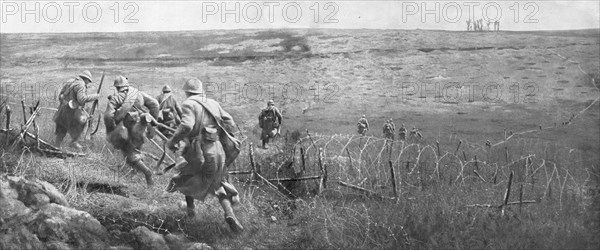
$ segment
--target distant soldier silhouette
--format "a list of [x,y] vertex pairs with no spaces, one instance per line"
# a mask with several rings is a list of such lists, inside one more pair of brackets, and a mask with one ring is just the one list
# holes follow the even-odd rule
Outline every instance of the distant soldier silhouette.
[[499,26],[500,27],[499,19],[498,21],[497,19],[494,23],[494,30],[499,31],[500,30]]
[[152,176],[152,171],[144,164],[141,149],[146,140],[145,135],[149,138],[153,138],[155,131],[151,126],[156,123],[156,119],[158,115],[158,101],[151,96],[129,85],[128,79],[122,76],[118,76],[113,83],[118,92],[115,96],[109,96],[109,102],[106,110],[104,114],[104,121],[106,129],[107,139],[115,148],[120,150],[125,157],[127,164],[143,173],[148,186],[155,185]]
[[358,133],[362,136],[364,136],[368,130],[369,128],[369,124],[367,120],[365,115],[361,115],[363,116],[358,120],[357,127]]
[[393,140],[394,139],[395,127],[392,120],[390,119],[386,121],[383,126],[383,132],[384,138]]
[[[169,85],[165,85],[162,90],[163,93],[157,96],[156,98],[159,103],[159,109],[158,122],[162,123],[174,129],[180,124],[181,120],[182,111],[180,106],[171,93],[171,89]],[[169,138],[173,133],[165,128],[159,127],[159,131]]]
[[490,31],[490,25],[492,22],[491,21],[487,21],[486,25],[487,23],[487,27],[486,30],[489,31]]
[[56,124],[55,131],[55,135],[56,135],[54,143],[56,147],[60,147],[67,133],[69,133],[71,140],[70,147],[81,150],[82,146],[78,142],[79,139],[84,130],[85,126],[90,118],[88,113],[85,108],[85,104],[88,102],[93,102],[99,98],[99,94],[87,94],[88,85],[92,82],[92,76],[90,70],[85,70],[77,77],[66,82],[61,89],[59,96],[59,106],[57,111],[54,115],[53,120]]
[[467,31],[471,31],[471,20],[469,19],[466,20],[467,26]]
[[280,126],[282,122],[282,116],[279,110],[276,108],[273,100],[269,100],[266,108],[262,110],[258,118],[259,122],[259,125],[262,130],[261,137],[263,149],[268,149],[267,143],[268,144],[270,138],[274,138],[278,134],[280,134]]
[[413,127],[410,133],[410,137],[412,138],[421,139],[422,137],[422,135],[419,130],[415,127]]
[[406,128],[404,124],[403,123],[399,129],[399,139],[403,141],[406,139],[406,132],[407,132]]

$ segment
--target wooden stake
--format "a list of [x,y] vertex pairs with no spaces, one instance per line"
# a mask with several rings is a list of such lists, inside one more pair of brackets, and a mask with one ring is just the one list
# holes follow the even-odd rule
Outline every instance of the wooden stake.
[[440,146],[439,141],[436,141],[437,150],[438,158],[441,157]]
[[[11,112],[12,112],[10,107],[7,103],[6,110],[6,130],[8,131],[10,130],[10,126]],[[9,141],[9,137],[10,137],[8,133],[7,133],[5,138],[6,140],[5,145],[8,145]]]
[[302,147],[300,148],[301,156],[302,168],[302,172],[304,173],[306,169],[305,160],[305,152],[304,147]]
[[250,143],[249,146],[249,156],[251,167],[252,174],[252,178],[255,180],[258,180],[258,175],[255,164],[253,154],[253,143]]
[[27,122],[26,108],[24,100],[21,100],[22,107],[23,117],[23,124],[26,124]]
[[394,198],[398,199],[398,193],[396,185],[395,175],[395,171],[394,170],[392,161],[390,159],[389,163],[391,178],[392,185],[394,196]]
[[511,185],[512,185],[512,181],[514,173],[514,172],[510,171],[512,172],[510,173],[507,187],[503,203],[502,208],[502,215],[504,215],[504,206],[507,205],[510,193]]
[[460,139],[454,154],[456,155],[462,143],[462,139],[461,141]]

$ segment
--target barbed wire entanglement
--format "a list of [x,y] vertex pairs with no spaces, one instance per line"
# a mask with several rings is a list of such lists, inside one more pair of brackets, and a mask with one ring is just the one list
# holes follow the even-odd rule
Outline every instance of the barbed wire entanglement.
[[376,192],[382,196],[393,197],[393,187],[390,168],[390,161],[395,173],[396,186],[400,187],[400,194],[405,193],[412,188],[422,189],[436,184],[465,185],[475,182],[481,182],[496,185],[506,182],[510,173],[514,171],[516,182],[529,184],[541,195],[535,198],[551,195],[551,189],[564,191],[564,183],[568,182],[579,190],[572,190],[580,195],[587,189],[596,185],[593,168],[600,157],[591,158],[584,151],[537,139],[515,139],[510,142],[503,142],[504,147],[482,146],[478,144],[451,138],[442,142],[427,143],[413,137],[405,141],[391,140],[375,137],[351,135],[328,135],[312,134],[312,140],[307,136],[300,139],[295,146],[304,152],[304,161],[299,153],[294,154],[295,162],[305,162],[305,175],[318,175],[322,173],[318,160],[320,151],[322,152],[323,164],[327,170],[329,182],[341,181]]

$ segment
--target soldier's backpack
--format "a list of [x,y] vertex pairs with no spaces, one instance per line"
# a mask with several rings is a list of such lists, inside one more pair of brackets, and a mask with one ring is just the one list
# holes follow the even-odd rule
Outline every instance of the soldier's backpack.
[[264,126],[264,124],[272,123],[273,128],[275,128],[279,127],[279,124],[276,119],[275,112],[273,109],[269,110],[265,109],[266,110],[263,110],[261,115],[262,119],[259,122],[260,127],[263,128]]

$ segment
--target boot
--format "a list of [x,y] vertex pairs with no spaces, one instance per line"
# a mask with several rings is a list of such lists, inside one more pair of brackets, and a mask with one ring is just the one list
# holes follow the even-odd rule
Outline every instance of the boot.
[[65,134],[57,134],[55,138],[54,145],[55,147],[60,148],[63,140],[64,140],[65,136],[67,135]]
[[77,151],[82,151],[83,148],[84,147],[77,142],[75,141],[73,142],[69,145],[69,146]]
[[195,215],[195,211],[194,198],[190,196],[185,196],[186,201],[186,205],[187,215],[189,217],[194,217]]
[[262,140],[262,145],[264,149],[268,149],[267,143],[268,143],[267,139],[263,139],[265,140]]
[[227,198],[220,198],[220,202],[225,214],[225,220],[229,226],[232,231],[236,233],[239,233],[243,231],[243,227],[239,222],[235,216],[231,205],[231,201]]
[[152,178],[152,171],[150,171],[146,165],[140,160],[141,161],[137,161],[134,165],[134,167],[141,171],[144,175],[148,186],[153,186],[154,184],[154,182]]

